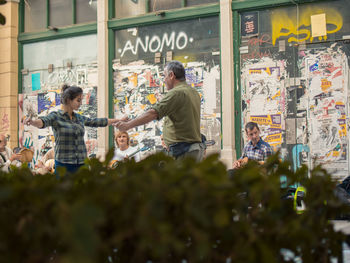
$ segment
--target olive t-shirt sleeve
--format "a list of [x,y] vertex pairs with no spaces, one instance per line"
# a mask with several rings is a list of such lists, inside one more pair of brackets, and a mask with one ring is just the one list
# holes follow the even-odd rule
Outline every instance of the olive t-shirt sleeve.
[[168,116],[177,111],[177,110],[181,104],[182,95],[183,94],[175,91],[177,90],[171,90],[164,96],[162,100],[156,103],[152,108],[158,112],[158,120],[162,119],[164,116]]

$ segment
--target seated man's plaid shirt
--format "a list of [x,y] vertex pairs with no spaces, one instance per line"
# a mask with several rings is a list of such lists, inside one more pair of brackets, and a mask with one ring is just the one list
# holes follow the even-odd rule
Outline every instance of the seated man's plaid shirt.
[[108,118],[89,118],[79,114],[73,112],[73,117],[71,121],[69,114],[61,110],[49,113],[46,117],[39,117],[43,122],[43,128],[51,126],[54,134],[55,142],[55,160],[62,163],[71,164],[83,164],[84,160],[87,156],[87,152],[86,147],[84,140],[85,129],[84,126],[97,127],[104,127],[108,125]]
[[263,161],[273,154],[273,151],[270,145],[261,138],[260,139],[256,145],[257,146],[253,146],[252,142],[250,141],[245,145],[241,159],[248,157],[249,160],[262,161]]

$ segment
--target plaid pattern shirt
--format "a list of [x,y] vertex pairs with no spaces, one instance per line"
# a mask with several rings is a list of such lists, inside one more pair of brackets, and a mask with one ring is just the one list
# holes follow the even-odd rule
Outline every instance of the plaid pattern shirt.
[[248,157],[249,160],[262,161],[263,161],[273,154],[273,151],[270,145],[261,138],[260,139],[256,145],[257,146],[253,146],[252,142],[250,141],[245,145],[241,159]]
[[97,127],[104,127],[108,125],[108,118],[94,118],[92,119],[79,114],[73,112],[73,116],[71,120],[67,112],[60,110],[49,113],[46,117],[39,117],[43,122],[43,128],[51,126],[54,134],[55,140],[55,160],[62,163],[71,164],[83,164],[84,160],[87,156],[87,151],[84,139],[85,130],[84,126]]

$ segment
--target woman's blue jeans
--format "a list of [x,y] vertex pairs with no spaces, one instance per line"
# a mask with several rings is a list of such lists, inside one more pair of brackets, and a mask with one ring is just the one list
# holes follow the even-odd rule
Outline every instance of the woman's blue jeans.
[[57,168],[61,167],[65,167],[66,169],[66,175],[69,174],[75,173],[80,167],[84,165],[85,164],[69,164],[60,162],[56,160],[55,161],[55,172],[53,172],[57,175],[58,175]]

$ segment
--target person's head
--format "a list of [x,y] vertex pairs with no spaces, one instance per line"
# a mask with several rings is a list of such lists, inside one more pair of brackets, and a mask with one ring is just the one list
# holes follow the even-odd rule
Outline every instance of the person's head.
[[248,138],[252,143],[254,145],[255,145],[259,142],[260,138],[260,130],[257,124],[258,123],[252,122],[248,122],[245,127],[246,134]]
[[7,145],[7,139],[4,134],[0,134],[0,150],[4,150],[6,145]]
[[118,131],[115,136],[115,141],[118,148],[128,148],[130,141],[130,140],[129,136],[127,132],[124,132]]
[[83,92],[82,88],[75,86],[64,85],[62,86],[61,95],[61,103],[66,106],[70,107],[74,110],[78,110],[82,103],[83,93]]
[[186,80],[185,75],[185,71],[184,67],[182,63],[178,61],[172,61],[168,63],[167,63],[164,70],[164,82],[168,90],[172,89],[177,82],[184,81]]

